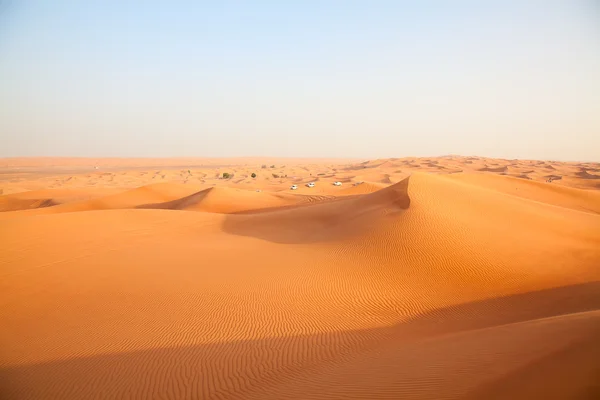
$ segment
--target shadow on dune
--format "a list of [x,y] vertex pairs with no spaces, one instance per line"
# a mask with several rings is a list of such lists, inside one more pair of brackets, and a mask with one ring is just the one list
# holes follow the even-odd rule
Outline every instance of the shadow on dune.
[[180,210],[184,210],[188,208],[192,207],[201,203],[204,198],[215,188],[208,188],[192,194],[188,196],[170,201],[157,203],[139,205],[134,208],[141,209],[159,209]]
[[224,231],[231,234],[254,237],[272,242],[292,244],[297,243],[310,243],[334,241],[358,235],[366,231],[380,220],[386,218],[391,218],[410,207],[410,198],[408,194],[410,176],[400,182],[372,193],[335,199],[323,202],[276,208],[269,211],[261,210],[228,215],[223,225]]
[[478,171],[487,172],[493,172],[497,173],[506,172],[508,171],[508,167],[506,166],[494,167],[496,168],[488,167],[486,165],[486,167],[478,169]]
[[600,179],[600,175],[596,175],[588,173],[588,170],[584,169],[580,170],[582,171],[576,173],[575,175],[579,178],[584,179]]
[[11,199],[5,202],[0,202],[0,212],[6,212],[26,210],[44,208],[51,207],[62,204],[54,199]]
[[184,210],[193,211],[199,211],[223,214],[231,214],[261,212],[265,212],[272,209],[284,208],[306,202],[310,202],[318,200],[325,200],[333,196],[313,196],[274,192],[267,192],[257,193],[254,191],[225,188],[219,188],[213,187],[199,191],[187,196],[164,202],[152,203],[139,205],[134,208],[141,209]]
[[518,175],[513,175],[517,178],[529,180],[531,180],[533,179],[526,174],[520,174]]
[[[543,370],[560,379],[561,373],[578,371],[579,380],[556,381],[569,399],[585,399],[598,393],[596,374],[600,369],[599,323],[596,318],[582,337],[588,341],[571,352],[568,345],[544,350],[543,355],[530,365],[519,366],[519,359],[510,360],[515,374],[504,375],[492,372],[493,381],[479,377],[480,372],[489,373],[485,358],[498,350],[494,348],[498,335],[486,338],[490,328],[506,329],[511,324],[543,318],[600,310],[600,281],[463,304],[433,311],[406,322],[384,328],[217,343],[171,348],[159,348],[0,368],[0,393],[3,399],[83,399],[134,398],[238,399],[243,398],[348,398],[398,398],[389,388],[413,387],[424,398],[437,398],[451,389],[456,391],[453,370],[465,367],[464,356],[471,361],[461,375],[471,386],[462,391],[471,399],[506,398],[539,398],[544,393]],[[510,334],[500,336],[505,342],[505,351],[526,351],[528,346],[547,339],[533,336],[525,341],[511,338]],[[462,332],[481,339],[479,346],[471,347],[469,340],[456,342],[448,341],[456,333],[459,338]],[[564,342],[572,343],[567,320]],[[437,341],[442,344],[442,352],[429,350]],[[288,389],[297,389],[307,387],[304,397]],[[346,386],[330,384],[331,380],[348,382]],[[524,376],[530,376],[539,384],[533,386]],[[320,369],[326,369],[330,375],[321,375]],[[366,364],[373,369],[362,370]],[[497,392],[503,395],[489,397]],[[457,349],[455,343],[463,344]]]
[[592,336],[583,340],[577,341],[555,351],[487,384],[481,385],[468,393],[460,400],[500,400],[517,398],[526,399],[533,399],[540,398],[540,389],[545,388],[543,399],[600,400],[600,350],[597,337]]

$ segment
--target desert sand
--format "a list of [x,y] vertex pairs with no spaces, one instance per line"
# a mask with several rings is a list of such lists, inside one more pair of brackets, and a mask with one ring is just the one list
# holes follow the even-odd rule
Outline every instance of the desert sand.
[[575,399],[600,399],[600,164],[449,156],[445,157],[374,160],[259,159],[0,159],[0,399]]

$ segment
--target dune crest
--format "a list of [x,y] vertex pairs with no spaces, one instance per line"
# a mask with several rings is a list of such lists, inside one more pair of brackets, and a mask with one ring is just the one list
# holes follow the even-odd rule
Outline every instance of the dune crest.
[[275,207],[304,202],[303,196],[297,196],[289,194],[284,194],[252,191],[241,189],[219,188],[213,187],[197,192],[185,197],[161,203],[139,205],[135,208],[158,209],[185,210],[193,210],[226,214],[257,209]]

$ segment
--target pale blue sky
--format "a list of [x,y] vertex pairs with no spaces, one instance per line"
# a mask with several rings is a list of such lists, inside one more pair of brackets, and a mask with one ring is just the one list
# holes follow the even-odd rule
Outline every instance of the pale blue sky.
[[0,156],[283,156],[371,158],[455,154],[523,158],[600,161],[600,3],[594,0],[416,1],[160,1],[32,1],[0,0]]

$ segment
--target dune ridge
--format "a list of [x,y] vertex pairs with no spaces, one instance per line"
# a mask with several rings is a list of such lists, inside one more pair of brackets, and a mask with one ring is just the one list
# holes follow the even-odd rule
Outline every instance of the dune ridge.
[[[61,177],[58,185],[0,195],[0,326],[0,393],[3,399],[185,398],[194,399],[532,399],[591,399],[599,397],[600,360],[600,192],[575,181],[580,166],[554,162],[499,160],[450,156],[433,159],[406,158],[341,164],[303,164],[258,168],[256,178],[249,177],[255,167],[240,166],[233,172],[240,180],[223,179],[221,166],[211,170],[152,168],[86,178],[104,180],[87,189]],[[538,170],[548,169],[564,175],[567,185],[537,179]],[[289,182],[305,183],[318,182],[314,188],[289,189]],[[519,179],[512,174],[527,174],[533,179]],[[139,185],[130,187],[133,172]],[[342,187],[331,184],[344,176]],[[19,180],[14,187],[33,185]],[[472,171],[455,173],[467,165]]]

